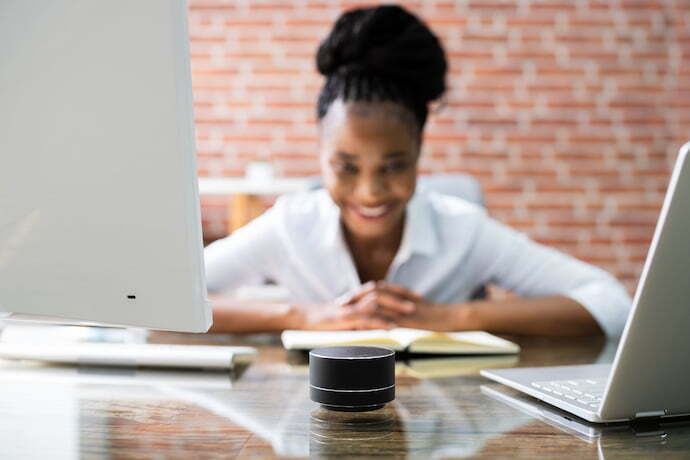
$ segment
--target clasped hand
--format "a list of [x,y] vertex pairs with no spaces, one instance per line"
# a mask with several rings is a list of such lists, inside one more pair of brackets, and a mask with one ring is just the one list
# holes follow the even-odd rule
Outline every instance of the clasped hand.
[[402,286],[383,281],[366,283],[354,294],[344,300],[340,300],[327,305],[319,305],[305,306],[303,313],[303,329],[335,330],[340,329],[389,329],[397,327],[406,327],[442,331],[453,330],[454,324],[449,320],[452,315],[452,307],[448,305],[435,304],[427,301],[420,295]]

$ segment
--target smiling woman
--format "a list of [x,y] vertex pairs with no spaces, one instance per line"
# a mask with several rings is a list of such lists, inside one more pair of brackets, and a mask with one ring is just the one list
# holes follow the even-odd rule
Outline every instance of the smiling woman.
[[[555,335],[620,334],[631,303],[627,293],[615,279],[601,270],[536,243],[487,216],[483,209],[455,197],[416,190],[418,161],[429,105],[445,91],[446,59],[438,38],[416,17],[396,5],[352,10],[342,15],[319,47],[316,58],[318,70],[327,78],[318,99],[319,147],[324,189],[280,198],[274,207],[245,227],[206,248],[207,281],[214,305],[214,331],[258,331],[292,329],[359,329],[405,327],[440,330],[481,329],[498,333]],[[249,305],[232,299],[232,290],[246,283],[271,278],[291,291],[291,302]],[[472,292],[490,281],[520,296],[500,301],[471,301]]]
[[362,282],[384,279],[400,244],[402,234],[405,209],[415,190],[417,160],[419,153],[419,141],[413,121],[400,106],[388,102],[368,103],[364,102],[344,103],[340,99],[332,105],[321,126],[321,155],[324,184],[335,204],[340,208],[344,234]]

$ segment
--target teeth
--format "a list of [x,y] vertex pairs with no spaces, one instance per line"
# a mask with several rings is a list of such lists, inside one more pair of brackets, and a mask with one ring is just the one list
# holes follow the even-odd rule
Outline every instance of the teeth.
[[375,207],[356,207],[359,213],[366,217],[378,217],[382,215],[386,212],[388,207],[385,205]]

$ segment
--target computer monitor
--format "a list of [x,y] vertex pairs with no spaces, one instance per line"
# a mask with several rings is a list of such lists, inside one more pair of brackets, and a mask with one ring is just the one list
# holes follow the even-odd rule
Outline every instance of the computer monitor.
[[7,317],[196,332],[206,331],[212,322],[206,294],[193,127],[191,82],[185,0],[1,0],[0,5],[0,311]]

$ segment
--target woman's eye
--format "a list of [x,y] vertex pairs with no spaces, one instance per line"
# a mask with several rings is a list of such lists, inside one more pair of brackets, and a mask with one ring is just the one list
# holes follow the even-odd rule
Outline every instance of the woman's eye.
[[385,164],[381,169],[385,172],[399,172],[405,170],[407,167],[408,163],[404,161],[396,161]]
[[337,163],[336,166],[336,170],[341,173],[351,174],[355,174],[358,172],[358,168],[354,165],[350,163]]

